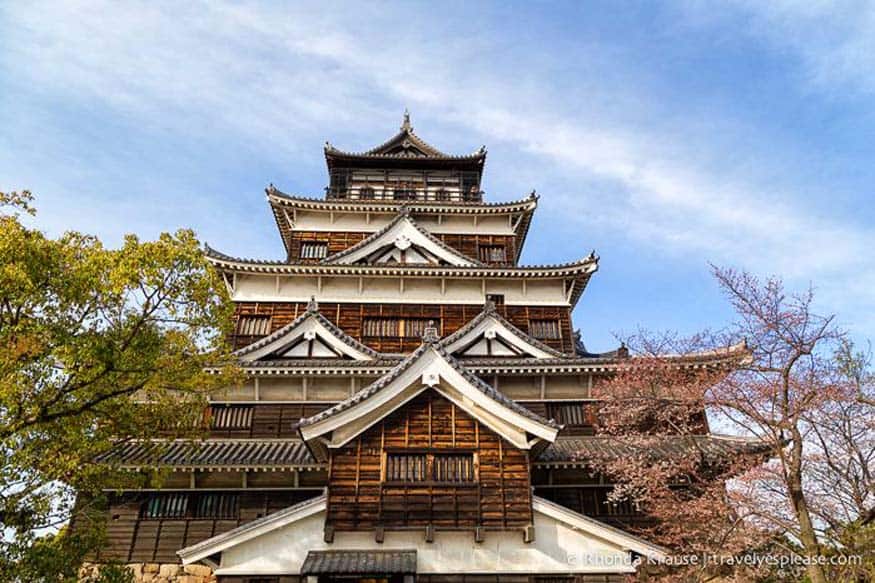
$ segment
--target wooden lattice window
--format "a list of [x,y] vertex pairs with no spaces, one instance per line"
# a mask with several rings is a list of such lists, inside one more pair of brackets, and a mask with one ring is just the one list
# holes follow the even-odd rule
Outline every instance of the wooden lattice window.
[[445,453],[441,452],[401,453],[390,452],[386,454],[385,481],[401,483],[415,483],[428,482],[458,484],[472,483],[476,481],[474,456],[473,452],[461,452]]
[[222,493],[198,494],[194,515],[195,518],[223,519],[236,519],[239,514],[239,498],[238,494]]
[[560,339],[560,328],[558,320],[550,319],[535,319],[530,321],[529,333],[534,337],[540,339]]
[[446,201],[450,199],[450,195],[448,190],[444,188],[439,188],[435,193],[435,199],[438,201]]
[[239,496],[235,493],[204,493],[194,494],[183,492],[164,492],[150,494],[142,505],[141,514],[142,519],[182,519],[187,518],[210,519],[237,519],[239,515]]
[[461,454],[434,454],[432,465],[432,479],[437,482],[465,483],[474,481],[474,458],[472,453],[463,453]]
[[373,187],[367,186],[362,186],[359,191],[359,198],[361,199],[370,200],[375,198],[375,191]]
[[479,246],[480,260],[486,263],[504,263],[506,260],[506,249],[504,245],[483,245]]
[[362,325],[362,335],[365,337],[388,337],[421,338],[429,322],[433,322],[432,326],[438,327],[438,324],[433,320],[425,318],[369,317],[364,317]]
[[586,403],[547,403],[547,410],[548,416],[560,424],[572,426],[583,426],[592,425],[592,421]]
[[427,454],[401,454],[391,453],[387,454],[386,467],[386,481],[399,482],[422,482],[427,480]]
[[238,317],[237,328],[237,335],[244,336],[262,336],[266,335],[270,332],[271,322],[271,317],[268,315],[243,315]]
[[322,241],[305,241],[301,243],[300,256],[301,259],[321,259],[326,257],[328,253],[328,242]]
[[225,429],[248,429],[252,426],[253,412],[253,407],[248,405],[237,405],[233,406],[211,406],[211,428],[220,430]]
[[349,181],[350,179],[350,172],[345,169],[336,169],[331,171],[329,189],[331,194],[337,197],[342,198],[346,195]]
[[187,493],[158,493],[149,495],[142,507],[141,514],[142,518],[148,519],[185,518],[188,513],[188,509],[189,497]]

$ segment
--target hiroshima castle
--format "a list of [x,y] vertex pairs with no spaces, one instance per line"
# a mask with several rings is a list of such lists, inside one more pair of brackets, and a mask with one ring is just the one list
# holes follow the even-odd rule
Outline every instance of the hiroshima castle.
[[[606,354],[587,351],[572,323],[572,313],[600,265],[595,253],[561,265],[524,265],[519,262],[539,199],[534,193],[511,201],[487,201],[481,188],[487,153],[484,147],[465,155],[445,154],[417,136],[406,113],[399,131],[382,144],[360,153],[324,146],[328,178],[324,196],[305,198],[270,185],[265,191],[285,253],[281,260],[238,258],[209,247],[206,252],[236,305],[232,342],[246,381],[212,394],[205,417],[210,432],[204,440],[124,443],[102,461],[135,472],[165,472],[160,487],[108,493],[106,542],[97,559],[134,565],[137,581],[248,583],[602,583],[621,581],[635,569],[636,559],[662,560],[669,551],[634,533],[648,519],[630,503],[611,501],[612,480],[588,467],[587,457],[626,454],[622,441],[596,432],[598,404],[592,390],[634,359],[623,346]],[[731,456],[758,448],[757,443],[711,435],[705,423],[697,439],[715,455]],[[684,356],[691,366],[708,365],[734,356],[731,351]],[[659,455],[684,455],[684,443],[667,443]]]

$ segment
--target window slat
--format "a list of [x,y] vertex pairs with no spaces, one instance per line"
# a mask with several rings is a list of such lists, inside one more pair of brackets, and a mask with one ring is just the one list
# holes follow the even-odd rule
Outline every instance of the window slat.
[[266,335],[270,332],[271,320],[270,316],[262,315],[246,315],[238,317],[237,328],[237,334],[243,336],[262,336]]

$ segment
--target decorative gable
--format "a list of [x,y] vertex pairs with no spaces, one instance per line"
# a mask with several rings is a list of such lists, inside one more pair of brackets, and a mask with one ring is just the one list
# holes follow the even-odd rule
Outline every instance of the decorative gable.
[[360,264],[379,265],[396,264],[473,266],[482,264],[463,255],[451,248],[419,226],[409,215],[405,209],[391,222],[384,228],[348,249],[325,258],[322,263],[333,264]]
[[251,362],[260,360],[329,358],[334,359],[371,360],[377,357],[377,353],[349,336],[319,313],[315,301],[311,300],[307,310],[304,314],[289,324],[262,339],[235,352],[236,356],[243,362]]
[[442,345],[447,352],[458,358],[472,358],[509,357],[542,359],[563,357],[562,354],[523,332],[498,314],[492,302],[487,302],[485,309],[465,326],[442,341]]
[[432,389],[505,439],[519,449],[529,449],[540,440],[554,442],[561,426],[530,411],[485,383],[467,370],[438,344],[434,329],[428,329],[434,336],[426,335],[423,345],[388,373],[348,399],[321,413],[301,421],[299,427],[302,437],[316,447],[312,448],[318,457],[326,455],[324,448],[339,448],[424,391]]

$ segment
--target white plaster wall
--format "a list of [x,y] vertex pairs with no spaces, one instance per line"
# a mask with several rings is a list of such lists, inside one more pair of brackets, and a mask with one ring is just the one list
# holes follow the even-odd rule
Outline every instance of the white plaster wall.
[[[295,231],[321,231],[325,232],[338,231],[364,232],[371,233],[380,230],[395,218],[396,213],[370,213],[370,219],[363,213],[356,213],[328,212],[305,211],[297,210],[295,218]],[[439,221],[436,215],[430,215],[411,213],[412,218],[425,229],[433,233],[442,233],[463,234],[474,233],[492,235],[513,235],[512,224],[508,214],[483,216],[477,218],[476,225],[473,215],[443,215]]]
[[[235,290],[232,295],[234,301],[283,301],[306,302],[314,296],[321,302],[407,303],[411,302],[434,303],[482,304],[485,299],[482,279],[444,279],[444,293],[441,294],[441,278],[404,278],[403,292],[398,277],[361,278],[361,292],[359,277],[321,276],[321,290],[317,276],[279,276],[279,284],[275,275],[238,275]],[[529,280],[524,293],[521,281],[501,279],[486,279],[486,294],[503,294],[507,305],[556,306],[567,306],[563,281],[559,279]]]
[[628,559],[628,553],[608,542],[580,532],[540,513],[535,513],[535,541],[525,544],[520,531],[486,532],[482,543],[475,543],[472,532],[436,532],[434,543],[425,543],[424,531],[387,532],[383,544],[375,544],[373,532],[336,532],[334,544],[323,542],[323,526],[325,514],[321,512],[287,526],[242,543],[223,552],[219,575],[247,574],[256,575],[279,574],[298,574],[309,550],[370,550],[417,549],[417,572],[421,574],[436,573],[448,574],[475,573],[567,573],[632,572],[631,568],[623,567]]

